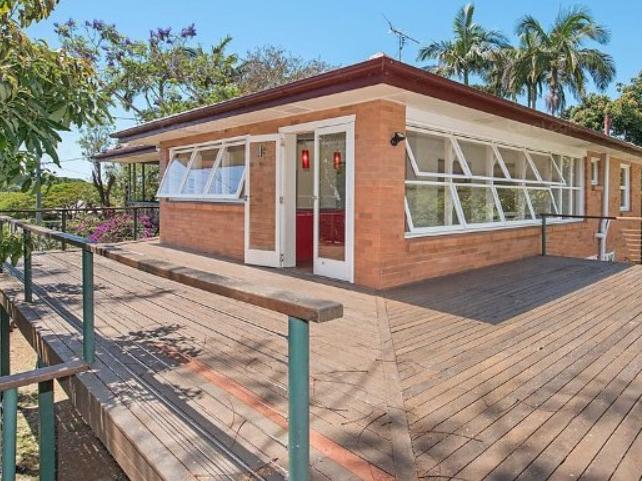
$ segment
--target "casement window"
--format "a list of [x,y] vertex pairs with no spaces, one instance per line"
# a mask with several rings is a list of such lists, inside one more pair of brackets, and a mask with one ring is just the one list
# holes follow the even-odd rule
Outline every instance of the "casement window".
[[170,151],[170,160],[166,169],[157,194],[158,198],[168,198],[200,200],[236,200],[240,198],[244,182],[246,162],[245,158],[246,140],[230,140],[186,148],[180,148]]
[[622,164],[620,167],[620,211],[629,211],[630,209],[631,178],[630,175],[630,165],[626,164]]
[[596,158],[592,158],[590,162],[591,172],[591,185],[595,186],[599,185],[599,164],[600,160]]
[[406,141],[406,189],[405,204],[407,235],[428,235],[451,232],[460,232],[534,224],[540,224],[541,213],[564,214],[579,214],[583,213],[582,178],[583,163],[581,159],[561,154],[535,151],[492,141],[480,140],[413,127],[408,129]]

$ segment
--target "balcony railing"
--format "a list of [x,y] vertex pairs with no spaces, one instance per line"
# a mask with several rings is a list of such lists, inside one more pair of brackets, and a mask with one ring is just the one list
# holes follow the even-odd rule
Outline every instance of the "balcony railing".
[[[141,259],[133,263],[108,247],[94,244],[87,239],[71,234],[50,229],[6,216],[0,216],[0,234],[6,224],[23,232],[23,270],[24,298],[26,302],[33,302],[33,287],[31,259],[32,236],[42,237],[78,248],[82,251],[82,289],[83,317],[82,322],[83,366],[90,366],[95,360],[94,309],[94,253],[127,264],[140,270],[209,292],[283,314],[288,317],[288,427],[289,479],[300,481],[309,481],[310,453],[310,371],[309,364],[310,342],[310,323],[322,323],[343,317],[343,306],[335,301],[312,298],[268,286],[246,283],[219,275],[164,262],[160,265],[150,260]],[[0,378],[0,386],[8,386],[7,407],[2,411],[7,413],[7,421],[3,423],[3,435],[10,441],[15,438],[15,413],[16,398],[8,366],[8,361],[5,357],[9,351],[7,312],[3,310],[6,321],[6,333],[2,328],[2,363],[7,365]],[[15,441],[12,450],[7,447],[6,459],[9,464],[4,464],[15,471]],[[51,456],[56,444],[48,443],[42,456]],[[31,379],[37,379],[37,370],[32,373]],[[43,479],[55,479],[55,466],[52,476]],[[80,364],[72,364],[79,370]],[[51,410],[47,404],[45,410]]]

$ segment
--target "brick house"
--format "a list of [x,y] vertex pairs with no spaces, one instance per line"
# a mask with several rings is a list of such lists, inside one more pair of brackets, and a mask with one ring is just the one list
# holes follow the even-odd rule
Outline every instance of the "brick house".
[[[230,258],[250,264],[308,270],[316,274],[378,289],[539,254],[541,242],[541,213],[588,215],[640,216],[642,148],[456,83],[386,57],[377,58],[258,93],[156,120],[113,134],[129,148],[150,145],[158,147],[163,178],[158,194],[161,212],[161,244]],[[620,223],[561,218],[548,218],[550,253],[589,257],[614,253],[622,261],[630,257]]]

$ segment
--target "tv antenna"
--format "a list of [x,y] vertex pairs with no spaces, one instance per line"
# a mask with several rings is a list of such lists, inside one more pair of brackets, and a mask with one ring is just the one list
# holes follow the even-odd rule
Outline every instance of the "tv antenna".
[[413,42],[416,44],[420,44],[420,42],[414,38],[402,31],[396,28],[392,23],[386,16],[382,14],[389,26],[389,32],[397,36],[398,40],[398,60],[401,61],[403,49],[408,41]]

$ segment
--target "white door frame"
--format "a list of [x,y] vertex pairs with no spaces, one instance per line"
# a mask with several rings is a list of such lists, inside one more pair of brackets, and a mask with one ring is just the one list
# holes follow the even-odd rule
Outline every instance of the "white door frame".
[[[354,123],[349,123],[316,128],[315,130],[314,199],[314,232],[313,237],[314,273],[323,276],[353,282],[354,207]],[[327,258],[319,256],[320,220],[320,161],[320,147],[319,138],[324,135],[334,134],[335,133],[346,133],[345,174],[345,208],[344,261]]]
[[[281,267],[282,263],[281,249],[282,245],[281,237],[282,233],[281,227],[283,212],[281,200],[282,196],[283,158],[280,137],[278,134],[258,135],[247,137],[245,157],[246,164],[245,189],[244,230],[245,263],[249,264],[272,267]],[[255,249],[250,249],[250,242],[251,230],[250,221],[251,175],[250,169],[251,147],[253,144],[263,142],[275,142],[275,176],[274,180],[275,184],[275,230],[274,235],[275,249],[271,251]]]

